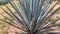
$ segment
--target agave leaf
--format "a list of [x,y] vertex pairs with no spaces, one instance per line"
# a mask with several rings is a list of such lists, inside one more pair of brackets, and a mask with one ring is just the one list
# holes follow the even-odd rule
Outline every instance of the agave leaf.
[[52,26],[50,23],[50,26],[45,27],[41,29],[40,27],[38,30],[39,31],[46,29],[50,29],[51,27],[58,26],[58,23],[56,26],[54,22]]
[[48,23],[41,28],[43,28],[49,25],[50,24],[52,24],[59,20],[60,20],[60,18],[58,18]]
[[14,19],[16,19],[14,17],[5,10],[2,8],[5,13],[6,13]]
[[37,29],[41,29],[42,26],[48,23],[48,21],[46,21],[46,23],[41,24],[41,26]]
[[[29,31],[29,24],[28,20],[26,21],[25,19],[28,19],[26,17],[26,15],[24,13],[26,12],[23,12],[20,10],[22,14],[24,17],[24,18],[23,22],[25,20],[26,22],[25,24],[27,27]],[[20,0],[19,0],[20,4],[24,7],[23,8],[25,7],[21,4]],[[25,9],[24,8],[24,10],[25,10]],[[24,14],[25,15],[23,15],[23,14]]]
[[[11,2],[10,3],[17,13],[22,18],[22,20],[25,20],[22,17],[21,13],[19,12],[20,11],[14,3],[12,4]],[[13,5],[14,4],[14,5]],[[23,21],[24,22],[24,21]]]
[[50,29],[44,29],[40,31],[39,31],[36,33],[41,32],[45,32],[50,30],[51,31],[53,30],[49,28]]
[[[50,6],[49,4],[48,6],[49,2],[46,7],[43,8],[45,9],[42,9],[42,12],[44,12],[43,15],[45,12]],[[39,18],[43,16],[39,16],[37,21],[39,21],[39,19],[40,19],[42,18]]]
[[44,0],[38,0],[37,5],[35,10],[35,14],[33,15],[35,15],[35,19],[37,19],[40,14],[41,16],[41,12],[42,6],[44,2]]
[[23,24],[21,20],[13,13],[11,9],[6,6],[9,11],[19,22],[19,23]]
[[23,27],[24,26],[25,27],[23,22],[10,10],[12,9],[10,9],[6,6],[11,14],[15,17],[19,24]]
[[31,21],[31,16],[30,5],[30,0],[25,0],[26,2],[26,7],[29,20]]
[[[12,25],[10,24],[20,27],[21,26],[17,23],[16,23],[12,20],[11,20],[5,16],[3,15],[1,15],[10,21],[9,24]],[[11,22],[12,22],[13,23],[11,23]],[[23,28],[23,25],[22,26]]]
[[25,30],[12,24],[10,23],[12,22],[8,22],[4,20],[0,19],[2,21],[15,27],[24,31],[25,31]]
[[32,16],[30,15],[31,13],[29,9],[30,9],[30,2],[29,4],[30,0],[25,0],[25,2],[26,14],[28,18],[29,21],[31,21],[30,17]]
[[[43,12],[41,11],[42,9],[42,7],[45,0],[41,0],[40,2],[42,3],[39,4],[38,13],[40,16],[43,15],[41,13]],[[41,14],[39,14],[39,13],[40,13]],[[41,18],[42,17],[40,17],[40,18]]]
[[45,29],[47,29],[53,27],[60,26],[60,24],[57,24],[53,23],[53,24],[44,28]]
[[18,25],[14,22],[12,21],[14,20],[11,20],[5,16],[3,15],[1,15],[11,22],[16,25]]
[[[19,27],[20,27],[20,25],[12,20],[11,20],[5,16],[3,14],[2,16],[4,17],[11,22],[13,22],[11,24],[15,25]],[[23,25],[21,25],[21,26],[25,29],[27,28],[23,27]]]
[[4,9],[2,8],[3,11],[15,20],[15,18],[9,13]]
[[[52,6],[53,2],[51,5],[44,15],[43,15],[41,19],[44,19],[47,15],[55,6],[58,2],[57,0],[56,3],[53,5]],[[34,31],[35,31],[40,27],[40,23],[38,26],[37,25]],[[41,24],[43,22],[42,20]]]
[[1,8],[4,12],[13,18],[11,14],[8,13],[5,9]]
[[[47,3],[44,4],[45,7],[44,8],[42,8],[42,15],[41,15],[41,18],[44,15],[47,9],[49,8],[53,1],[52,0],[49,0]],[[37,20],[38,22],[39,20]],[[52,2],[51,1],[52,1]],[[50,3],[51,2],[51,3]],[[45,5],[46,5],[46,6]]]
[[15,20],[17,21],[18,24],[19,22],[19,21],[15,19],[17,18],[14,17],[5,10],[2,8],[4,12],[8,14],[10,16]]
[[[14,8],[18,15],[22,17],[19,11],[19,10],[15,4],[15,3],[10,2],[11,6]],[[13,4],[14,4],[14,5],[13,6]]]
[[52,27],[57,26],[59,26],[60,24],[59,25],[57,24],[58,25],[54,24],[49,26],[48,26],[42,29],[38,29],[37,33],[38,32],[46,31],[50,30],[51,31],[54,30],[50,28]]
[[[41,16],[39,16],[37,22],[42,19],[41,18],[44,15],[47,9],[50,7],[51,3],[49,3],[51,0],[49,0],[49,2],[46,4],[46,7],[44,7],[44,9],[41,12],[40,14]],[[43,12],[43,13],[42,12]],[[41,14],[42,13],[42,14]]]
[[48,19],[57,13],[60,8],[59,6],[55,11],[46,18],[46,21]]
[[[21,4],[23,2],[20,2],[21,5],[21,8],[24,10],[21,11],[20,9],[21,15],[22,15],[24,19],[27,24],[29,24],[29,23],[27,11],[24,5],[25,4]],[[23,16],[23,14],[24,14],[24,15]],[[19,0],[19,1],[20,1],[20,0]],[[28,22],[28,23],[27,23],[27,22]]]
[[[56,10],[45,19],[46,21],[51,17],[57,13],[60,8],[59,6]],[[39,27],[41,27],[46,24],[48,23],[46,22],[44,23]]]
[[[18,11],[20,11],[14,3],[10,2],[11,6],[14,8],[17,13],[22,19],[23,21],[24,19],[22,17],[21,13]],[[13,6],[13,4],[14,4],[14,5]]]
[[[58,2],[57,0],[55,3],[53,2],[48,9],[47,11],[46,9],[46,12],[42,17],[41,19],[47,16],[47,13],[48,15],[50,11],[55,7]],[[52,5],[53,4],[55,5]]]
[[[40,24],[43,23],[39,21],[43,20],[42,19],[42,17],[46,12],[46,10],[50,8],[50,5],[52,5],[52,4],[47,3],[49,4],[49,5],[48,4],[42,12],[44,11],[43,15],[42,14],[41,19],[39,15],[37,22],[39,24],[39,22],[41,23]],[[53,6],[54,6],[55,5],[53,5]],[[46,15],[47,15],[48,14],[46,14]]]
[[[38,23],[40,19],[41,21],[41,17],[45,14],[45,12],[50,6],[50,4],[48,2],[47,5],[43,8],[45,9],[42,9],[41,13],[42,12],[41,16],[38,17],[37,22]],[[48,6],[48,4],[49,4],[49,5]]]

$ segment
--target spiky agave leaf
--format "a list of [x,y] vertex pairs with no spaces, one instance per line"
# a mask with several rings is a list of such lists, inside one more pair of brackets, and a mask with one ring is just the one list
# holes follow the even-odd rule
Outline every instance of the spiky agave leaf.
[[[2,8],[3,11],[7,14],[14,19],[13,20],[15,20],[16,22],[13,21],[8,18],[6,16],[2,15],[3,17],[5,17],[6,19],[9,20],[10,22],[5,21],[6,20],[0,19],[2,21],[7,23],[11,25],[16,27],[19,28],[24,31],[27,32],[28,34],[43,34],[43,32],[45,32],[46,30],[50,30],[51,27],[54,27],[51,24],[53,24],[59,20],[60,20],[60,18],[58,18],[54,20],[49,22],[48,20],[58,12],[58,10],[60,9],[60,7],[57,8],[55,11],[53,11],[53,13],[50,14],[50,15],[48,15],[52,10],[59,3],[59,1],[48,0],[48,2],[47,3],[45,3],[46,2],[46,0],[17,0],[18,3],[17,3],[17,5],[14,2],[11,2],[9,3],[13,8],[16,12],[15,14],[6,4],[5,6],[9,11],[8,13],[5,9]],[[51,25],[51,26],[48,26],[48,25]],[[16,14],[18,14],[18,16]],[[45,6],[42,6],[45,5]],[[56,2],[54,3],[54,2]],[[19,18],[19,17],[21,17]],[[22,18],[20,19],[20,18]],[[11,23],[12,22],[12,23]],[[21,26],[21,27],[20,27]]]

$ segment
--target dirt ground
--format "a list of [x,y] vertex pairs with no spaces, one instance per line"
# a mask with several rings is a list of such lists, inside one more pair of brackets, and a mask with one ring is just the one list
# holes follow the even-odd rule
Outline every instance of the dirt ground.
[[9,26],[8,30],[8,34],[18,34],[23,32],[25,32],[12,26]]

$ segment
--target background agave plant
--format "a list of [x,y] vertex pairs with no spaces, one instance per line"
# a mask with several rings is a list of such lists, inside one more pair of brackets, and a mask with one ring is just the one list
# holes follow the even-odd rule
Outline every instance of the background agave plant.
[[[53,24],[59,20],[60,20],[60,18],[56,18],[55,20],[49,21],[49,19],[57,13],[60,8],[60,7],[59,7],[50,14],[50,13],[55,6],[59,3],[59,1],[55,1],[55,4],[53,0],[48,0],[47,4],[46,1],[47,0],[17,0],[17,1],[16,5],[14,2],[10,2],[10,4],[16,12],[15,14],[13,11],[7,6],[9,5],[5,5],[5,7],[9,10],[7,11],[3,8],[1,7],[4,12],[10,16],[13,20],[11,20],[6,16],[4,16],[3,14],[1,15],[7,19],[9,20],[7,21],[3,19],[0,19],[0,20],[13,26],[17,28],[22,30],[28,34],[42,34],[47,31],[52,30],[50,28],[54,26],[50,24]],[[53,3],[54,3],[54,4],[53,5]],[[9,11],[9,12],[8,13],[8,11]]]
[[[4,4],[8,3],[9,0],[4,0],[0,0],[0,4]],[[11,1],[13,0],[10,0]]]

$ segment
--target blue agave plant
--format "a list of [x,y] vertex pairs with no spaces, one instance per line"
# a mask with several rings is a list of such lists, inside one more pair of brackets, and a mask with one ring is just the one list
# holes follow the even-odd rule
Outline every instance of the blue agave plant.
[[[53,11],[51,14],[49,14],[52,10],[59,3],[59,1],[48,0],[48,2],[46,3],[46,0],[17,0],[18,3],[17,3],[17,5],[14,2],[10,2],[11,5],[14,9],[16,11],[16,13],[13,12],[6,4],[5,6],[9,10],[9,12],[6,11],[5,9],[2,8],[3,11],[7,14],[14,19],[13,20],[10,20],[9,18],[7,18],[7,16],[1,15],[4,17],[8,20],[9,20],[9,22],[6,21],[6,20],[0,19],[2,21],[9,24],[19,29],[23,30],[24,32],[27,32],[27,34],[43,34],[46,31],[52,30],[49,28],[54,27],[51,24],[53,24],[59,20],[60,20],[60,18],[57,18],[51,21],[48,21],[51,17],[54,16],[58,11],[60,8],[59,6],[57,9]],[[16,22],[12,21],[15,20]],[[18,14],[16,15],[16,14]],[[20,27],[20,26],[22,26]],[[55,2],[55,3],[54,2]],[[54,4],[53,3],[54,3]],[[18,15],[18,16],[17,16]],[[49,26],[50,25],[50,26]]]

